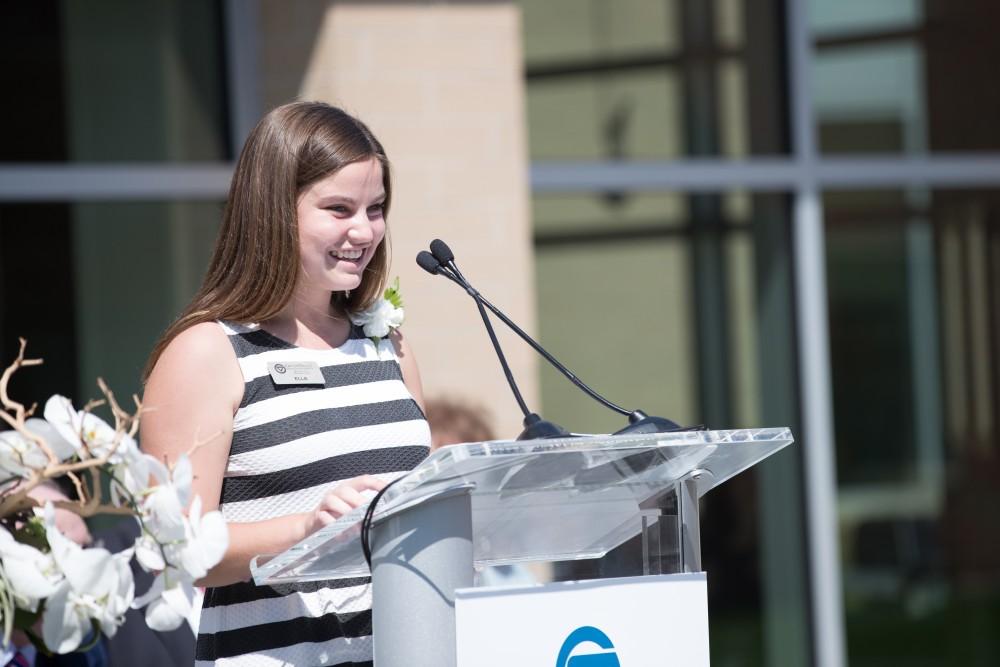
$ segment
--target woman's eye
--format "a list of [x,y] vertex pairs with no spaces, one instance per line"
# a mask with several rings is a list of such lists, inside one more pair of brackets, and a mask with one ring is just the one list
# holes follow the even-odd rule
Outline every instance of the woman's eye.
[[328,206],[328,210],[341,215],[350,213],[348,207],[341,205]]
[[384,208],[384,204],[376,204],[368,208],[369,215],[374,215],[381,214]]

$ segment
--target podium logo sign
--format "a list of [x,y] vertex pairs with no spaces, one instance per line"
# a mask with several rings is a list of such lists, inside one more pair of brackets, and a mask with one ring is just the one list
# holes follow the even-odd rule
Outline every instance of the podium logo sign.
[[[573,631],[562,644],[556,663],[556,667],[622,667],[614,650],[614,645],[605,633],[593,626],[583,626]],[[587,644],[596,644],[601,650],[595,653],[583,653],[570,656],[578,647]]]
[[703,572],[574,582],[561,582],[543,585],[460,589],[456,591],[456,659],[460,667],[643,667],[651,665],[675,664],[687,667],[709,667],[707,585]]

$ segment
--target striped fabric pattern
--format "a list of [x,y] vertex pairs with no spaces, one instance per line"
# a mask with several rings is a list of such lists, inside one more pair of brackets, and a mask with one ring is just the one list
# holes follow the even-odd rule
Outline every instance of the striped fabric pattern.
[[[228,522],[253,522],[311,510],[336,482],[362,474],[372,474],[388,481],[408,471],[427,456],[431,437],[426,420],[405,386],[392,344],[384,339],[377,350],[356,326],[345,344],[329,351],[298,348],[257,327],[221,322],[234,350],[245,382],[243,399],[236,413],[230,455],[221,491],[220,508]],[[372,665],[370,582],[369,578],[275,586],[256,586],[250,581],[206,590],[196,651],[196,665]],[[324,377],[325,385],[276,385],[268,374],[268,362],[316,361]]]

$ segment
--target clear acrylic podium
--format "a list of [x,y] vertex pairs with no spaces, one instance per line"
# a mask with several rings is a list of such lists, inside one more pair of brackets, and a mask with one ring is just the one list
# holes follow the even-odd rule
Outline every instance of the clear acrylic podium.
[[449,446],[436,452],[387,490],[377,505],[370,530],[371,571],[365,561],[361,541],[362,506],[279,555],[258,557],[250,568],[258,585],[372,576],[374,649],[378,667],[454,666],[454,590],[473,586],[474,567],[534,561],[559,561],[598,558],[631,538],[641,536],[643,574],[701,571],[698,499],[708,491],[794,441],[789,428],[716,431],[689,431],[650,435],[592,436],[526,441],[496,441]]

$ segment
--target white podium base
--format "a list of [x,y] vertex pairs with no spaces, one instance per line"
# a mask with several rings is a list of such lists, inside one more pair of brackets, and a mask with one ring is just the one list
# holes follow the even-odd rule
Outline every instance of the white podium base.
[[457,664],[463,667],[508,667],[512,665],[538,665],[560,667],[625,667],[662,665],[709,666],[707,583],[705,573],[686,573],[502,588],[471,588],[456,590],[456,622]]

